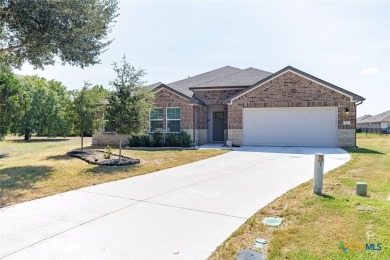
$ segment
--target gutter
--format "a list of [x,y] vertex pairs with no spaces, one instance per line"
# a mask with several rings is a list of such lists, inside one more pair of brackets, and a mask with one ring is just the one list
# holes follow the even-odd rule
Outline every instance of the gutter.
[[196,122],[195,117],[195,106],[193,106],[193,146],[195,149],[196,143],[195,139],[196,141],[195,132],[196,134],[195,127],[195,120]]
[[[358,148],[357,145],[356,129],[357,123],[355,118],[355,147]],[[364,97],[363,100],[355,102],[355,106],[357,106],[361,104],[362,104],[365,99]],[[356,118],[356,115],[355,116]]]

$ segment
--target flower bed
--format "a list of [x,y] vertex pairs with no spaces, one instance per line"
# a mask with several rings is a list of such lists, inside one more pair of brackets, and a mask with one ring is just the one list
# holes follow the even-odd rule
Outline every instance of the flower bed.
[[97,150],[89,149],[82,152],[79,150],[74,150],[67,153],[70,156],[79,158],[91,164],[94,164],[108,166],[122,166],[126,165],[139,164],[140,160],[139,159],[135,159],[124,156],[122,156],[120,163],[119,160],[119,155],[115,154],[111,154],[110,158],[108,158],[108,153],[103,151]]

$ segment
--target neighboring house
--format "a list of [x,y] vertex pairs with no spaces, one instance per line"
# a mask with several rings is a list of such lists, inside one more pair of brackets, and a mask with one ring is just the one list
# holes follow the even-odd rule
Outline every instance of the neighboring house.
[[[225,142],[229,139],[236,145],[293,146],[323,146],[327,147],[350,146],[355,146],[356,106],[362,103],[364,98],[360,96],[289,66],[275,73],[271,73],[253,68],[241,69],[227,66],[168,84],[158,83],[148,86],[155,94],[154,109],[150,116],[150,125],[149,132],[178,132],[182,130],[190,134],[197,144],[204,144],[210,142]],[[118,136],[101,132],[94,135],[94,143],[105,144],[118,141]]]
[[390,110],[386,111],[374,116],[369,115],[365,115],[361,117],[357,118],[357,126],[356,128],[362,131],[366,131],[366,130],[370,131],[374,130],[375,132],[390,133]]

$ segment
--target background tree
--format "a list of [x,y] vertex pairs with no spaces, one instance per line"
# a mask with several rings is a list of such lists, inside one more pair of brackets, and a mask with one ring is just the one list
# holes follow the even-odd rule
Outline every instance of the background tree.
[[20,89],[19,82],[12,73],[7,72],[3,71],[2,73],[0,70],[0,140],[4,138],[8,133],[10,129],[12,122],[18,117],[19,111],[19,97]]
[[19,67],[26,61],[38,68],[42,68],[45,65],[54,64],[56,55],[64,63],[83,67],[95,64],[99,62],[98,56],[107,48],[111,41],[106,38],[111,29],[111,25],[117,15],[117,0],[42,0],[38,1],[24,0],[0,0],[0,61],[4,64],[9,64],[15,67]]
[[101,119],[98,119],[97,114],[102,114],[104,106],[100,105],[107,98],[108,92],[101,86],[97,85],[90,89],[91,84],[85,81],[84,87],[79,91],[75,92],[75,97],[73,102],[74,106],[75,115],[73,120],[75,129],[81,137],[81,152],[83,152],[84,145],[83,139],[85,135],[92,135],[93,131],[98,128],[102,125]]
[[108,126],[112,129],[115,129],[116,133],[120,135],[119,150],[119,161],[121,161],[122,137],[124,135],[133,135],[138,134],[146,129],[148,124],[149,113],[152,107],[154,96],[150,90],[142,87],[143,83],[142,78],[146,73],[141,69],[137,69],[126,61],[125,55],[124,55],[121,62],[121,67],[116,63],[113,64],[116,75],[116,79],[110,83],[114,89],[109,98],[109,104],[106,110],[106,116]]
[[65,136],[69,135],[71,129],[71,125],[67,119],[66,110],[66,104],[70,101],[65,87],[60,82],[54,81],[48,81],[43,78],[35,76],[22,76],[20,79],[19,117],[14,120],[15,121],[12,125],[11,130],[12,134],[24,135],[24,140],[29,140],[34,132],[37,136],[49,136],[47,137]]

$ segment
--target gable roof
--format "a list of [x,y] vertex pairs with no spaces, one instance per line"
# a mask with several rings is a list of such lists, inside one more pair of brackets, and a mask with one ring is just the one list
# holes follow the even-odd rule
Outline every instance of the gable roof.
[[230,104],[233,100],[259,86],[288,71],[292,72],[333,90],[342,94],[350,97],[352,101],[362,102],[365,98],[313,76],[297,69],[291,66],[288,66],[277,72],[272,74],[272,73],[256,69],[251,67],[243,70],[230,66],[226,66],[221,68],[197,75],[181,80],[167,84],[159,82],[146,87],[152,90],[156,90],[161,87],[165,87],[171,91],[185,98],[194,104],[203,104],[203,102],[195,99],[193,90],[200,89],[227,88],[246,88],[225,100],[223,104]]
[[361,121],[370,117],[372,117],[372,115],[363,115],[363,116],[356,118],[356,123],[360,123]]
[[147,88],[151,90],[152,90],[162,85],[165,85],[161,82],[157,82],[157,83],[152,84],[145,87]]
[[309,79],[338,92],[351,97],[352,101],[361,101],[365,100],[365,98],[346,90],[320,79],[309,74],[299,70],[291,66],[287,66],[281,70],[273,74],[272,74],[265,78],[254,84],[250,87],[245,89],[230,97],[223,102],[223,104],[230,104],[233,100],[254,89],[269,81],[278,76],[279,76],[288,71],[298,74],[304,77]]
[[357,123],[372,123],[385,122],[389,121],[390,123],[390,110],[383,112],[378,114],[374,116],[370,116],[363,119],[359,122],[357,120]]
[[216,79],[199,84],[190,88],[191,89],[203,89],[219,87],[246,87],[250,86],[272,74],[272,73],[250,67],[250,68],[245,69],[229,75]]
[[197,100],[192,97],[190,97],[172,88],[171,87],[159,82],[148,86],[147,87],[151,89],[155,92],[156,92],[164,88],[189,101],[191,105],[192,104],[203,104],[203,102]]

